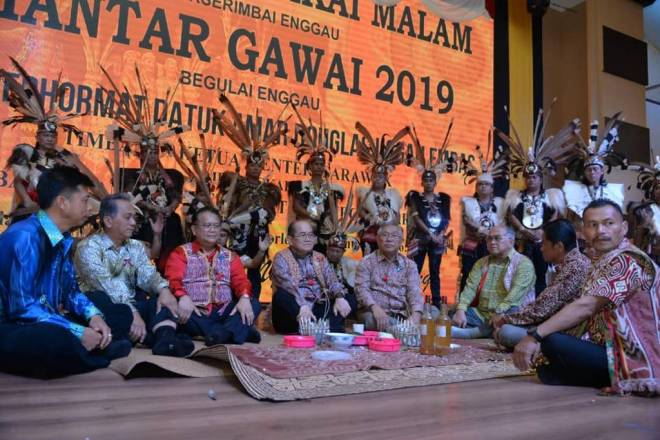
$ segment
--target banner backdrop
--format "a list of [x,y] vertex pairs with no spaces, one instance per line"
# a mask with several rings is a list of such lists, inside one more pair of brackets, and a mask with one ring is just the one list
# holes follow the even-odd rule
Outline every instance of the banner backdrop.
[[[84,112],[89,115],[73,121],[85,132],[81,141],[65,131],[60,133],[60,145],[75,152],[110,188],[110,174],[102,159],[111,157],[112,142],[104,134],[111,121],[100,85],[108,85],[98,66],[103,65],[118,83],[124,83],[132,91],[138,91],[134,71],[137,63],[148,90],[152,115],[163,111],[167,90],[182,80],[166,116],[171,124],[188,124],[193,131],[182,135],[194,147],[198,132],[206,132],[207,144],[212,146],[216,174],[240,165],[238,151],[211,121],[211,109],[220,107],[217,96],[223,91],[246,118],[262,132],[272,130],[273,121],[288,101],[298,106],[302,115],[317,123],[321,114],[336,155],[332,163],[332,180],[348,188],[369,184],[369,172],[357,162],[355,122],[359,120],[377,136],[394,133],[407,124],[415,125],[428,159],[434,159],[450,120],[455,120],[449,150],[458,157],[473,154],[475,144],[485,145],[492,118],[493,61],[493,23],[484,17],[460,24],[448,22],[430,13],[420,1],[404,0],[395,7],[377,6],[370,0],[262,0],[253,2],[232,0],[180,0],[175,2],[115,0],[4,0],[0,5],[0,53],[14,57],[32,74],[49,102],[56,88],[59,72],[67,91],[59,106],[62,112]],[[284,199],[270,233],[274,238],[269,257],[285,246],[287,208],[285,182],[305,179],[304,163],[296,162],[292,139],[295,120],[291,118],[288,133],[271,152],[273,160],[264,173],[281,187]],[[460,173],[442,176],[437,189],[452,195],[452,224],[456,247],[460,232],[460,197],[472,193],[474,188],[466,187]],[[0,162],[4,165],[14,145],[20,142],[35,143],[33,126],[0,127]],[[459,271],[458,259],[455,248],[446,254],[441,265],[442,294],[454,299]],[[404,195],[411,189],[420,188],[420,177],[415,170],[401,165],[389,180]],[[0,209],[6,216],[12,205],[12,176],[4,169],[0,175]],[[0,118],[5,119],[12,114],[4,89]],[[125,157],[121,166],[137,167],[137,158]],[[265,281],[261,300],[270,300],[269,280]],[[0,66],[13,73],[8,57],[1,57]],[[173,158],[163,157],[165,167],[175,167]],[[427,270],[423,271],[424,290],[428,292]],[[263,267],[265,279],[270,266]]]

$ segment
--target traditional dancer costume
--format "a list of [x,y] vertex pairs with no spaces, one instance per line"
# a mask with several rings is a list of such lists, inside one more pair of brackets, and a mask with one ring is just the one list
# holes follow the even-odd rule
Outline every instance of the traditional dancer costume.
[[598,182],[589,182],[583,172],[592,166],[599,166],[603,171],[607,167],[608,171],[614,166],[625,164],[625,160],[619,155],[613,151],[614,145],[618,140],[618,126],[621,120],[619,112],[611,117],[600,134],[598,120],[591,122],[589,142],[585,143],[580,136],[576,136],[574,147],[583,164],[581,170],[582,181],[565,180],[562,190],[566,199],[568,211],[567,216],[575,226],[582,244],[585,245],[581,237],[582,218],[583,212],[587,205],[594,200],[601,199],[608,199],[616,203],[623,209],[624,197],[624,185],[606,182],[603,175]]
[[[402,206],[402,199],[400,194],[396,189],[387,187],[387,178],[397,165],[402,164],[404,159],[402,138],[411,132],[409,127],[405,127],[395,134],[391,139],[387,140],[386,135],[382,136],[378,145],[365,126],[357,121],[356,129],[364,138],[357,142],[358,160],[363,164],[371,167],[372,177],[372,188],[358,187],[357,192],[358,215],[363,229],[360,233],[361,244],[364,256],[377,249],[376,234],[379,227],[386,224],[400,224],[400,210]],[[382,188],[374,189],[374,177],[379,177],[385,179]]]
[[[157,266],[162,273],[170,252],[185,241],[180,217],[175,211],[181,201],[184,177],[177,169],[164,169],[159,161],[152,165],[151,156],[163,152],[176,156],[173,146],[169,143],[168,139],[189,130],[187,126],[167,127],[166,117],[169,106],[179,84],[164,98],[166,103],[161,114],[152,116],[149,104],[149,92],[146,88],[136,65],[136,77],[140,88],[139,93],[126,93],[126,87],[119,89],[107,71],[101,66],[102,71],[110,83],[111,89],[102,88],[113,102],[114,108],[122,110],[113,113],[114,123],[107,128],[107,137],[114,140],[114,170],[120,170],[113,173],[113,184],[116,192],[130,191],[136,204],[144,214],[140,216],[139,226],[133,238],[152,244],[157,240],[149,220],[153,220],[159,215],[163,215],[165,223],[162,233],[162,244],[157,260]],[[132,152],[141,158],[140,170],[120,168],[120,150],[130,156],[134,145],[138,146],[139,150]],[[145,99],[135,100],[135,95],[143,96]],[[124,96],[128,96],[128,105],[126,104]]]
[[7,163],[7,167],[11,167],[15,178],[14,185],[16,190],[11,217],[13,222],[23,219],[38,210],[37,184],[43,171],[57,165],[73,166],[88,176],[94,185],[92,191],[96,197],[100,199],[108,194],[104,186],[84,164],[77,155],[56,145],[58,127],[72,132],[77,136],[81,136],[81,131],[73,125],[64,121],[85,115],[78,113],[63,115],[57,112],[60,100],[64,95],[65,89],[58,77],[58,87],[47,109],[44,98],[26,70],[14,59],[10,57],[11,62],[22,79],[22,85],[7,71],[0,69],[0,77],[5,81],[9,94],[9,106],[19,114],[2,121],[3,125],[10,126],[21,123],[33,124],[37,126],[37,138],[44,133],[54,137],[53,145],[47,145],[37,142],[35,148],[28,144],[20,144],[15,147]]
[[642,164],[637,164],[639,171],[637,187],[644,192],[644,200],[632,209],[633,218],[632,227],[635,244],[652,258],[656,264],[660,265],[660,156],[656,156],[654,165]]
[[[241,151],[241,155],[245,160],[246,176],[242,176],[235,172],[224,172],[220,180],[220,187],[223,194],[222,198],[227,207],[222,216],[231,218],[231,247],[238,255],[253,258],[259,251],[259,241],[269,233],[268,227],[275,217],[281,198],[280,188],[266,180],[260,180],[259,176],[269,159],[268,150],[279,142],[280,137],[286,132],[286,120],[281,120],[281,113],[278,117],[273,133],[261,138],[259,134],[247,128],[237,111],[225,95],[220,95],[220,101],[227,110],[221,114],[216,113],[216,117],[224,133]],[[247,270],[254,297],[259,298],[262,278],[259,267]]]
[[[536,275],[536,292],[537,296],[546,286],[545,276],[547,269],[547,264],[542,256],[540,230],[549,221],[565,216],[565,201],[560,189],[544,189],[541,182],[539,191],[533,194],[528,188],[522,191],[510,189],[505,197],[504,208],[509,222],[517,232],[517,250],[529,257],[534,264]],[[572,152],[569,147],[579,126],[579,121],[574,120],[555,135],[544,138],[544,130],[551,112],[551,107],[544,117],[542,108],[538,114],[532,144],[526,152],[514,126],[510,123],[515,140],[497,129],[496,133],[508,147],[508,155],[510,166],[510,174],[516,178],[521,172],[524,177],[537,174],[542,180],[544,173],[555,175],[558,166],[565,163],[571,158]]]
[[[332,229],[331,212],[337,210],[338,200],[342,200],[344,196],[344,190],[341,185],[331,183],[326,180],[330,170],[325,167],[332,162],[332,153],[328,146],[327,138],[323,137],[324,129],[322,122],[315,136],[311,121],[307,125],[294,105],[294,111],[299,121],[299,129],[296,134],[296,143],[297,149],[296,160],[300,161],[303,157],[308,156],[306,163],[306,169],[312,173],[312,179],[304,181],[296,180],[288,183],[289,205],[289,223],[294,220],[301,219],[309,220],[313,225],[318,237],[318,241],[315,250],[324,254]],[[322,163],[324,168],[323,175],[318,176],[320,170],[314,169],[316,163]]]
[[[461,198],[462,221],[461,242],[459,249],[459,254],[461,258],[461,278],[460,291],[464,288],[469,273],[476,261],[488,254],[485,238],[492,227],[505,222],[505,212],[503,208],[503,198],[492,196],[492,190],[495,178],[505,178],[507,174],[507,165],[505,156],[495,159],[495,152],[492,146],[492,130],[489,130],[487,150],[485,156],[479,144],[476,148],[476,154],[480,164],[476,166],[470,161],[464,161],[463,170],[465,177],[464,182],[468,185],[476,182],[477,189],[472,197],[466,196]],[[479,194],[479,185],[488,184],[491,189],[491,194],[482,198]],[[478,302],[478,295],[474,303],[475,307]],[[493,158],[488,160],[492,153]]]
[[[443,192],[429,193],[412,190],[406,195],[407,217],[407,233],[408,257],[414,260],[420,273],[427,255],[431,291],[433,304],[439,308],[441,303],[440,268],[442,256],[446,251],[449,237],[445,233],[450,221],[450,211],[451,199],[449,195]],[[426,162],[424,151],[413,126],[411,133],[415,155],[408,158],[408,165],[416,169],[421,175],[423,182],[429,179],[435,184],[442,174],[453,170],[453,161],[447,158],[447,150],[453,121],[448,125],[436,162]]]
[[[330,216],[332,224],[332,231],[329,237],[326,252],[326,256],[330,264],[334,270],[338,280],[343,283],[347,293],[343,296],[348,302],[351,307],[352,311],[351,315],[354,316],[357,309],[357,298],[355,292],[355,279],[358,260],[343,255],[348,244],[352,242],[351,247],[357,249],[359,242],[353,235],[360,229],[356,223],[357,219],[357,213],[353,208],[352,204],[353,200],[353,192],[351,188],[343,214],[342,219],[338,218],[338,211],[333,211]],[[329,251],[334,248],[341,251],[341,257],[339,261],[333,261],[328,255]]]

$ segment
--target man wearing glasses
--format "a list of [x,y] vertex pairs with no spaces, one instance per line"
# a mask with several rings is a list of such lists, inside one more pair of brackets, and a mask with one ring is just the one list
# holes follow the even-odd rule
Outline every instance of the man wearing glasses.
[[403,239],[402,228],[398,225],[383,225],[378,229],[377,236],[378,249],[365,257],[358,265],[356,274],[355,289],[360,307],[358,319],[365,324],[365,328],[371,330],[375,329],[384,330],[398,317],[410,319],[417,325],[422,314],[423,300],[420,284],[420,279],[415,262],[399,252]]
[[166,265],[166,275],[174,294],[178,298],[179,330],[191,336],[203,336],[207,346],[229,343],[240,344],[247,342],[260,342],[260,334],[253,324],[261,309],[259,302],[252,295],[251,285],[238,255],[219,244],[222,225],[219,211],[210,207],[204,207],[193,213],[191,230],[194,235],[194,241],[180,246],[171,253]]
[[328,319],[331,332],[344,332],[344,318],[351,313],[351,307],[344,297],[346,293],[343,283],[338,280],[334,271],[325,256],[313,250],[317,240],[312,224],[306,220],[295,220],[289,226],[287,232],[289,247],[277,253],[274,258],[270,275],[273,286],[272,313],[273,326],[278,333],[285,334],[297,333],[299,329],[299,321],[306,320]]
[[[516,311],[521,306],[534,300],[534,288],[536,277],[534,267],[530,259],[514,250],[515,233],[509,226],[499,225],[493,227],[488,233],[486,240],[489,255],[477,261],[470,272],[465,287],[460,294],[456,312],[453,317],[452,337],[461,338],[479,338],[492,337],[493,327],[490,320],[493,315]],[[477,293],[479,298],[477,307],[469,307]]]

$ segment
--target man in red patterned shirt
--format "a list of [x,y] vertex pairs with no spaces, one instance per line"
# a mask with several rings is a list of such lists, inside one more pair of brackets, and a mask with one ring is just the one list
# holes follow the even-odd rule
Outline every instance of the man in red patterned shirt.
[[221,223],[219,213],[214,208],[206,207],[197,211],[193,216],[193,224],[191,228],[195,236],[195,241],[180,246],[171,253],[166,264],[166,275],[173,293],[178,299],[179,330],[193,336],[203,336],[207,345],[229,343],[260,342],[260,335],[253,324],[260,311],[260,303],[252,297],[251,286],[239,257],[227,249],[218,245]]
[[[527,335],[514,349],[514,363],[521,370],[528,370],[540,351],[549,363],[538,367],[538,375],[541,381],[547,384],[576,385],[599,387],[607,387],[607,391],[619,393],[636,393],[644,395],[656,395],[660,393],[660,380],[658,376],[660,369],[660,329],[659,270],[646,254],[628,242],[625,237],[628,227],[619,205],[607,199],[599,199],[590,203],[584,211],[584,236],[596,253],[593,266],[584,283],[581,297],[563,308],[559,312],[537,327],[530,328]],[[590,337],[588,341],[562,332],[570,329],[573,334]]]

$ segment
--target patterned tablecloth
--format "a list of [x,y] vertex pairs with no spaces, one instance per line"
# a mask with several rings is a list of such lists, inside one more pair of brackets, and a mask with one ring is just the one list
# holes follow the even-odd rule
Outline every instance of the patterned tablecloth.
[[436,367],[440,366],[478,364],[494,362],[510,361],[510,354],[499,350],[491,344],[475,341],[460,341],[459,346],[449,350],[441,356],[429,355],[420,355],[417,351],[412,349],[389,353],[378,352],[359,347],[350,348],[342,351],[352,356],[350,360],[322,361],[316,359],[311,355],[318,350],[333,350],[329,348],[295,349],[282,346],[228,346],[229,351],[243,363],[253,367],[259,371],[272,377],[281,379],[319,375],[343,373],[376,369],[391,370],[415,367]]

